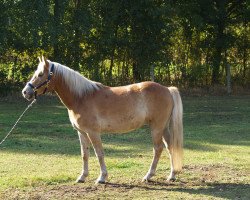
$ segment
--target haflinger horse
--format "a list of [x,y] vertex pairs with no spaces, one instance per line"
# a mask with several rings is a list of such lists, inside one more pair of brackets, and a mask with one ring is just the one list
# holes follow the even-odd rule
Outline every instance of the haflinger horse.
[[31,79],[27,84],[22,91],[23,96],[29,100],[33,100],[38,95],[53,91],[57,94],[61,101],[67,108],[70,121],[72,125],[78,132],[80,142],[82,159],[83,159],[82,174],[78,177],[77,182],[84,182],[88,174],[89,147],[91,142],[99,162],[100,168],[100,175],[95,183],[106,183],[108,175],[104,159],[104,151],[101,140],[101,133],[125,133],[139,128],[146,124],[150,126],[153,144],[153,159],[149,170],[142,181],[149,181],[155,174],[158,161],[165,145],[169,153],[171,166],[171,171],[168,180],[175,180],[176,173],[180,171],[182,167],[183,141],[183,125],[182,121],[183,113],[182,103],[180,95],[176,87],[166,87],[154,82],[144,82],[118,87],[109,87],[97,82],[92,81],[86,78],[79,73],[61,64],[47,60],[42,57],[36,71]]

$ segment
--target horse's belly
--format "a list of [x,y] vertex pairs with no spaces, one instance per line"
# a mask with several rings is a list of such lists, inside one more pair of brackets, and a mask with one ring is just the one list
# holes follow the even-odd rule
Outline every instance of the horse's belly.
[[121,133],[128,132],[136,129],[139,128],[145,124],[145,115],[141,116],[128,115],[124,115],[119,117],[110,119],[105,119],[101,120],[100,126],[102,130],[102,132],[106,132]]
[[112,126],[108,124],[107,126],[103,126],[101,132],[116,133],[125,133],[139,128],[145,124],[143,123],[132,123],[129,124],[125,123],[127,124],[122,123],[124,124],[119,124],[117,123],[116,125],[112,125]]
[[104,118],[96,120],[91,121],[93,120],[88,121],[88,120],[84,121],[80,120],[75,120],[74,118],[70,118],[71,123],[73,127],[77,130],[80,130],[88,133],[92,132],[96,132],[103,133],[103,132],[110,133],[123,133],[131,131],[139,128],[145,124],[145,118],[143,117],[139,117],[135,118],[130,116],[127,117],[108,118]]

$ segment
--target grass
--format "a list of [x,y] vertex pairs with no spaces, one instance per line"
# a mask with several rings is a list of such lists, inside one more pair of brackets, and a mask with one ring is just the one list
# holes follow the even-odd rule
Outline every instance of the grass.
[[[172,183],[165,182],[169,171],[169,161],[167,153],[163,153],[157,169],[157,174],[150,183],[141,183],[142,178],[146,173],[152,160],[152,147],[150,134],[147,126],[127,134],[104,134],[102,138],[104,145],[109,176],[109,183],[102,185],[95,185],[94,182],[99,172],[99,167],[93,151],[91,149],[90,168],[90,175],[85,184],[75,184],[74,182],[81,170],[80,148],[77,135],[70,125],[66,109],[54,98],[41,99],[27,112],[11,135],[0,147],[0,199],[81,199],[85,198],[94,199],[205,199],[250,199],[250,179],[249,175],[250,167],[250,96],[230,96],[226,97],[184,97],[184,142],[185,146],[184,155],[184,169],[176,182]],[[14,100],[2,100],[0,102],[0,140],[4,137],[28,103],[22,99]]]

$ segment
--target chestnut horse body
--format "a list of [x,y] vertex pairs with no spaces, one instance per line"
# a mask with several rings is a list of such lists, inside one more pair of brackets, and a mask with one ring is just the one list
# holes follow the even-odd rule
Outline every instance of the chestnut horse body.
[[154,82],[145,82],[119,87],[109,87],[87,79],[75,71],[58,63],[52,62],[42,58],[35,73],[30,81],[23,90],[23,96],[29,100],[33,99],[36,95],[40,95],[48,91],[55,91],[68,110],[69,118],[73,126],[78,132],[81,148],[81,152],[83,160],[83,169],[81,175],[78,177],[77,182],[84,182],[88,174],[89,145],[92,143],[101,168],[101,172],[96,182],[103,183],[107,180],[107,171],[104,159],[104,151],[102,145],[100,134],[104,132],[115,133],[124,133],[139,128],[145,124],[150,126],[153,143],[154,153],[153,160],[148,172],[142,180],[147,182],[155,173],[157,164],[164,146],[164,143],[167,148],[170,156],[171,170],[168,180],[175,180],[175,174],[181,170],[182,166],[182,152],[183,136],[182,113],[182,102],[177,88],[173,87],[168,88]]

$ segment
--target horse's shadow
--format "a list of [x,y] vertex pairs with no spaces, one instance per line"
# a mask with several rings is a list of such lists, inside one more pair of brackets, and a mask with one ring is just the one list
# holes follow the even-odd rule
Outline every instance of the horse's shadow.
[[106,183],[106,186],[109,187],[127,189],[133,189],[135,188],[140,190],[165,191],[178,192],[183,193],[187,193],[191,195],[202,195],[209,196],[212,198],[214,197],[228,199],[249,199],[250,197],[250,184],[238,183],[200,183],[179,181],[179,182],[154,181],[153,181],[146,183],[131,184],[121,183],[122,184],[116,183]]

